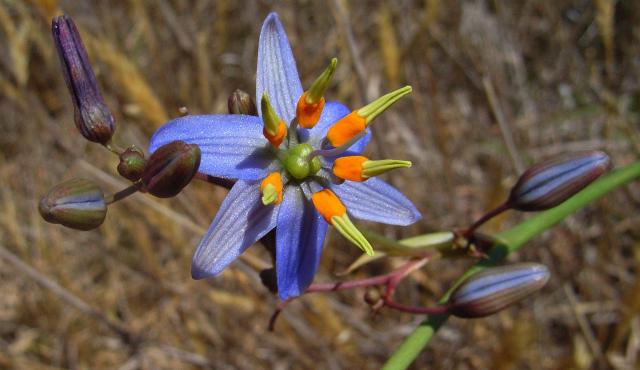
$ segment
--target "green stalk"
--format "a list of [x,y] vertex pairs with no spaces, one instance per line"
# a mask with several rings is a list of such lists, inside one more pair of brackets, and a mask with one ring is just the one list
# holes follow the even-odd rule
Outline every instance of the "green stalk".
[[[496,235],[496,243],[489,253],[488,258],[479,262],[464,273],[440,300],[440,304],[446,302],[454,288],[470,275],[500,262],[509,254],[517,250],[527,242],[550,228],[568,216],[572,214],[594,201],[599,199],[608,193],[640,177],[640,162],[635,162],[612,172],[593,183],[571,198],[554,208],[538,214],[510,229]],[[383,370],[389,370],[406,369],[416,358],[438,330],[448,320],[448,314],[430,316],[417,327],[412,334],[407,337],[385,364]]]

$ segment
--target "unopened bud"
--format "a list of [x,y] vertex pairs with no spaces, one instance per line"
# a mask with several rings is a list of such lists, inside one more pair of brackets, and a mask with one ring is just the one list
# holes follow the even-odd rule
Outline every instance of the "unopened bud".
[[174,141],[159,148],[151,155],[143,172],[142,179],[144,190],[155,196],[163,198],[176,196],[190,182],[196,173],[200,165],[201,153],[200,148],[194,144],[188,144],[182,141]]
[[96,79],[80,36],[74,23],[68,16],[64,15],[52,19],[52,34],[61,64],[65,81],[71,95],[74,106],[74,118],[76,126],[84,137],[89,141],[105,144],[109,142],[115,130],[115,123],[112,115],[102,97]]
[[598,151],[589,151],[560,156],[535,165],[523,173],[510,193],[508,204],[514,209],[521,211],[537,211],[549,209],[560,204],[584,188],[608,170],[610,166],[610,159],[606,153]]
[[62,225],[71,228],[81,230],[91,230],[101,225],[106,217],[107,208],[102,190],[97,185],[90,181],[85,179],[71,179],[55,186],[50,190],[48,194],[41,199],[39,205],[39,211],[42,217],[48,222]]
[[449,308],[448,312],[458,317],[469,318],[485,317],[495,313],[521,300],[542,288],[549,281],[550,273],[546,266],[534,263],[522,263],[489,268],[471,276],[454,290],[449,301]]
[[228,98],[228,110],[230,114],[240,114],[256,116],[258,115],[256,105],[252,97],[246,92],[237,88]]
[[141,149],[133,145],[121,153],[119,157],[120,161],[117,167],[118,173],[123,177],[131,181],[137,181],[142,176],[146,163],[146,159],[144,158],[144,154]]

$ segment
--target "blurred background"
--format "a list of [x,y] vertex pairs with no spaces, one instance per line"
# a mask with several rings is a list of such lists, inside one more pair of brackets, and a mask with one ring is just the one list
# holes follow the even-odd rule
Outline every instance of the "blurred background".
[[[0,258],[0,369],[377,369],[423,318],[385,309],[374,316],[362,299],[363,290],[306,296],[290,304],[271,333],[266,324],[278,300],[262,285],[255,270],[270,265],[268,254],[259,246],[215,279],[197,282],[190,279],[190,259],[196,245],[227,191],[196,181],[176,198],[161,200],[140,193],[110,207],[106,222],[97,230],[83,233],[43,222],[37,211],[37,200],[58,182],[74,177],[92,178],[109,194],[127,185],[116,173],[117,158],[98,145],[83,140],[73,125],[73,111],[50,35],[50,19],[64,11],[76,20],[104,95],[117,120],[116,143],[146,146],[150,134],[185,105],[191,113],[226,113],[227,96],[238,87],[254,95],[257,42],[262,20],[271,11],[278,11],[288,33],[304,86],[308,86],[335,55],[340,62],[327,99],[343,101],[353,108],[406,83],[415,90],[375,122],[375,139],[367,150],[372,157],[411,159],[415,167],[385,177],[412,199],[425,217],[408,229],[358,223],[394,238],[463,227],[504,199],[520,172],[533,162],[560,153],[588,149],[605,149],[617,167],[637,160],[640,149],[640,4],[634,0],[445,1],[441,0],[357,1],[241,1],[219,0],[102,1],[0,0],[0,246],[20,260]],[[512,256],[510,261],[537,261],[549,266],[553,274],[550,284],[533,298],[484,320],[451,319],[412,366],[417,369],[639,369],[640,343],[640,185],[632,184],[577,213]],[[397,302],[430,306],[473,261],[434,261],[404,281],[396,293]],[[360,253],[335,233],[329,233],[317,282],[333,281]],[[483,227],[484,232],[502,231],[527,216],[509,212]],[[401,261],[385,260],[356,271],[352,279],[388,272]]]

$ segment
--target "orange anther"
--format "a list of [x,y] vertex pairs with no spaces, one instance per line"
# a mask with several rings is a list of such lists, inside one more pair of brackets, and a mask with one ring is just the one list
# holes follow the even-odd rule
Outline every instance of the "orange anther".
[[277,199],[273,204],[279,204],[282,200],[282,191],[283,187],[282,180],[281,176],[279,172],[272,172],[266,177],[261,181],[260,187],[260,191],[263,191],[267,185],[272,185],[275,189],[277,193]]
[[326,100],[322,97],[318,102],[314,103],[308,103],[306,98],[309,92],[305,92],[298,101],[296,109],[296,116],[298,120],[298,123],[301,127],[309,129],[315,126],[319,120],[321,114]]
[[338,177],[345,180],[356,181],[360,182],[365,181],[369,177],[363,177],[362,170],[363,172],[363,163],[369,159],[363,156],[346,156],[338,158],[334,161],[333,168],[333,174]]
[[338,147],[346,143],[361,132],[366,129],[365,117],[360,116],[355,110],[349,114],[336,122],[329,129],[326,137],[330,144],[335,147]]
[[280,121],[276,135],[271,135],[266,128],[264,130],[263,128],[263,133],[266,139],[270,142],[273,147],[278,148],[284,139],[287,133],[287,129],[285,124],[283,123],[285,122]]
[[323,217],[327,223],[332,224],[332,218],[336,216],[340,217],[346,214],[346,208],[340,200],[331,190],[327,189],[322,190],[317,192],[312,195],[312,202],[315,207],[318,211]]

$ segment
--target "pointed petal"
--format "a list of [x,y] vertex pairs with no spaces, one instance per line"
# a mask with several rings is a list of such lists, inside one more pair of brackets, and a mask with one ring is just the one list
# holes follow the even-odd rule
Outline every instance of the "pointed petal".
[[219,273],[238,257],[251,245],[275,227],[277,218],[277,206],[264,206],[261,201],[261,193],[259,189],[259,183],[239,180],[231,189],[221,206],[207,232],[200,242],[192,259],[192,276],[195,280],[213,276]]
[[346,206],[348,213],[359,219],[373,221],[395,225],[409,225],[421,219],[421,214],[415,207],[411,201],[395,188],[376,178],[371,178],[363,182],[358,182],[346,181],[342,184],[338,185],[333,185],[331,188]]
[[276,232],[276,265],[279,297],[284,300],[302,294],[311,283],[317,270],[328,225],[306,198],[298,186],[288,186],[285,191],[283,202],[280,206]]
[[[326,102],[318,122],[312,129],[299,129],[299,134],[301,142],[307,142],[316,148],[319,148],[326,135],[329,128],[337,121],[351,112],[347,106],[338,102]],[[365,148],[371,138],[371,130],[367,128],[367,134],[350,148],[345,155],[349,155],[360,154]]]
[[212,176],[252,180],[261,179],[276,168],[277,164],[268,143],[263,137],[261,120],[257,117],[241,115],[188,115],[170,121],[159,129],[150,140],[149,152],[153,152],[159,147],[172,141],[179,140],[199,145],[202,155],[199,171]]
[[287,124],[294,118],[297,101],[303,92],[294,57],[286,34],[277,14],[272,13],[264,20],[259,40],[256,85],[256,101],[261,101],[263,93],[266,91],[275,110],[280,117]]

